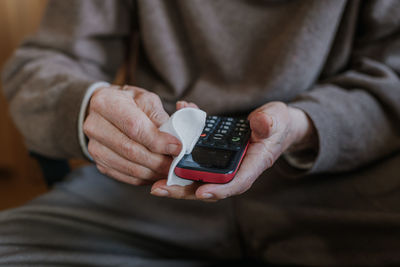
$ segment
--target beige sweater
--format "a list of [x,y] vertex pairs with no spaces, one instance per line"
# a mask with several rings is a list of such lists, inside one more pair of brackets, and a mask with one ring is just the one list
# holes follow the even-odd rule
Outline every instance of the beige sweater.
[[30,149],[51,157],[74,157],[82,155],[77,136],[77,118],[83,95],[90,84],[97,81],[113,81],[116,72],[126,57],[126,48],[131,49],[130,36],[137,24],[140,38],[139,54],[134,84],[159,94],[168,112],[173,112],[174,102],[183,99],[194,102],[210,114],[247,113],[266,102],[276,100],[284,101],[307,112],[317,128],[319,139],[319,152],[311,173],[352,170],[400,149],[400,84],[398,75],[400,71],[400,1],[329,1],[311,0],[307,1],[247,0],[112,0],[78,0],[50,1],[39,32],[24,42],[7,65],[3,73],[5,93],[11,104],[11,112]]

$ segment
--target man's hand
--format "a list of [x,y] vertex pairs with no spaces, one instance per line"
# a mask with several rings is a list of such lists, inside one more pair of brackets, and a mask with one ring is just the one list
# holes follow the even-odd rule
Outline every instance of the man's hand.
[[257,178],[267,169],[271,167],[281,154],[288,149],[303,149],[309,146],[315,145],[315,130],[313,124],[304,112],[298,109],[289,107],[285,104],[281,102],[271,102],[259,108],[251,113],[248,117],[252,131],[251,141],[246,154],[240,167],[234,179],[230,182],[226,184],[202,184],[197,182],[185,187],[179,186],[166,186],[166,180],[160,180],[153,185],[151,193],[158,196],[168,196],[173,198],[186,199],[195,199],[213,201],[226,198],[230,196],[241,194],[249,189]]
[[178,155],[181,149],[180,141],[171,135],[159,131],[158,127],[170,117],[164,110],[161,102],[158,96],[141,88],[126,86],[121,90],[116,86],[99,89],[93,94],[83,128],[85,133],[89,139],[88,150],[100,172],[126,183],[137,185],[148,184],[167,176],[172,159],[169,155]]

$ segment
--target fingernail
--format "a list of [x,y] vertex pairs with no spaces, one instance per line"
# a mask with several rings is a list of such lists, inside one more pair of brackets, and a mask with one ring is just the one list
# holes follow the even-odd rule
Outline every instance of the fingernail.
[[185,107],[185,102],[183,101],[178,101],[176,105],[177,105],[177,109],[180,109]]
[[167,152],[172,155],[178,155],[180,152],[180,146],[176,144],[169,144],[167,147]]
[[202,196],[202,198],[207,199],[209,199],[214,198],[214,195],[210,193],[203,193]]
[[151,191],[152,196],[153,195],[160,196],[160,197],[164,197],[169,195],[169,192],[166,190],[158,188],[157,188]]

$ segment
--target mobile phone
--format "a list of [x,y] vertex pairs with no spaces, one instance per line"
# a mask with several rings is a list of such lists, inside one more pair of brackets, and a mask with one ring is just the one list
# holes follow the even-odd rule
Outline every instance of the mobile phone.
[[202,133],[191,154],[186,154],[180,161],[175,169],[175,174],[181,178],[210,183],[227,183],[233,179],[248,148],[251,132],[248,121],[244,118],[223,117],[215,116],[207,116],[206,123]]

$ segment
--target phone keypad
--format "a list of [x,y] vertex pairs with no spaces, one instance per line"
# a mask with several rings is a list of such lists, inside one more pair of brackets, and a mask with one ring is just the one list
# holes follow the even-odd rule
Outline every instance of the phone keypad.
[[233,150],[237,151],[241,149],[244,143],[247,142],[250,135],[250,129],[249,124],[247,120],[243,118],[222,117],[212,116],[208,116],[206,120],[205,126],[201,135],[196,145],[225,149]]

